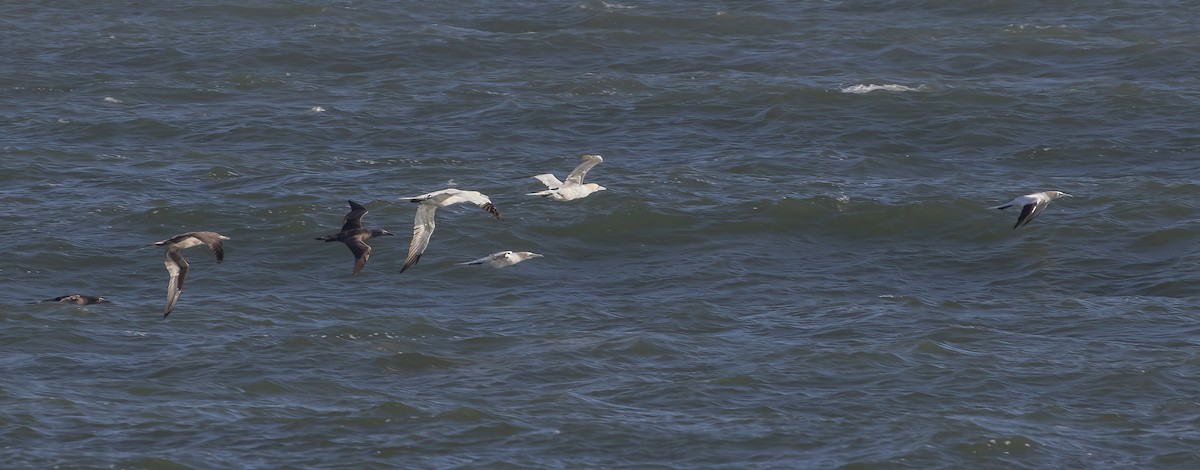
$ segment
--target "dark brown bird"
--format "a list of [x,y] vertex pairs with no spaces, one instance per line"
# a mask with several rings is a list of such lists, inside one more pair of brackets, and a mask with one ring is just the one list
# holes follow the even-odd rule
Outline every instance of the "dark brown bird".
[[368,212],[365,207],[348,199],[350,210],[343,219],[343,225],[339,233],[315,238],[327,242],[339,241],[344,243],[355,256],[355,264],[352,276],[357,275],[369,259],[372,249],[366,242],[370,238],[395,235],[383,229],[365,229],[362,224],[362,219]]
[[51,299],[43,300],[46,302],[56,302],[73,303],[79,305],[86,305],[100,303],[110,303],[109,300],[102,296],[94,296],[78,294],[72,294],[70,295],[61,296]]

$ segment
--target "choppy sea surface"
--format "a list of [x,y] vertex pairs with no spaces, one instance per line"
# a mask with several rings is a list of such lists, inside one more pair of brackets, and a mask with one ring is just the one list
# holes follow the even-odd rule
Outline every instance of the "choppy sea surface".
[[[1200,42],[1193,3],[1178,1],[592,1],[218,1],[168,2],[68,0],[8,4],[0,23],[0,407],[0,463],[5,468],[846,468],[1181,468],[1200,468],[1200,221]],[[403,198],[450,186],[488,193],[505,218],[498,222],[470,205],[443,208],[426,256],[401,275],[416,207]],[[203,246],[186,251],[192,269],[175,312],[163,320],[167,275],[157,240],[200,229],[229,235],[220,265]],[[338,230],[350,199],[368,206],[366,226],[389,229],[358,276],[346,246],[312,240]],[[532,197],[540,172],[565,176],[584,152],[606,158],[586,176],[608,190],[565,204]],[[1018,212],[988,209],[1024,193],[1065,190],[1032,224],[1013,230]],[[539,252],[545,257],[502,269],[455,264],[507,249]],[[72,293],[104,295],[113,303],[85,307],[36,301]]]

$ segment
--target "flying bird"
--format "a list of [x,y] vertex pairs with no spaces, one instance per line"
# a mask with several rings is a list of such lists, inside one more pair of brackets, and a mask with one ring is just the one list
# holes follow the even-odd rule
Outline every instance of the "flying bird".
[[541,196],[557,201],[568,201],[583,198],[595,192],[607,189],[596,183],[583,183],[583,179],[589,170],[604,160],[600,155],[589,154],[580,156],[581,163],[568,175],[565,182],[559,181],[557,177],[549,173],[532,176],[547,186],[547,190],[526,194],[528,195]]
[[1048,191],[1029,194],[1018,197],[1007,203],[990,208],[1002,210],[1012,206],[1021,206],[1022,210],[1013,229],[1026,225],[1043,212],[1050,202],[1060,197],[1072,197],[1071,195],[1058,191]]
[[449,188],[414,197],[403,198],[419,204],[414,221],[413,234],[408,253],[401,271],[402,272],[417,263],[428,246],[430,238],[435,228],[435,220],[434,216],[437,208],[462,203],[470,203],[478,206],[489,213],[497,220],[501,220],[501,215],[486,195],[475,191],[467,191]]
[[169,315],[177,302],[189,268],[189,264],[181,253],[183,249],[206,244],[214,253],[218,263],[223,262],[224,250],[221,242],[230,238],[214,232],[188,232],[165,240],[154,243],[155,246],[166,246],[166,252],[164,264],[169,274],[167,293],[167,302],[164,311],[164,319]]
[[54,302],[73,303],[79,305],[86,305],[98,303],[110,303],[109,300],[102,296],[94,296],[78,294],[60,296],[52,299],[43,300],[46,302]]
[[369,259],[372,249],[366,242],[370,238],[395,235],[383,229],[367,229],[363,227],[362,219],[368,212],[365,207],[349,200],[350,211],[343,219],[343,225],[339,233],[315,238],[327,242],[339,241],[344,243],[355,256],[355,264],[352,276],[357,275]]
[[494,253],[487,256],[470,262],[456,263],[460,265],[475,265],[486,264],[495,268],[501,268],[514,265],[528,259],[544,257],[543,255],[526,251],[516,252],[508,250]]

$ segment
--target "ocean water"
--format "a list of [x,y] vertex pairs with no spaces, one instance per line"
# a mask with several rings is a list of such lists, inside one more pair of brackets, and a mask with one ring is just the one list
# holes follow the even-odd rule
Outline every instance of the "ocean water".
[[[1200,233],[1200,43],[1193,4],[1176,1],[598,1],[528,2],[296,1],[94,2],[71,0],[6,5],[0,98],[0,468],[845,468],[1198,468],[1200,462],[1200,309],[1196,307]],[[498,222],[470,205],[441,208],[431,245],[419,264],[401,274],[415,206],[402,198],[452,186],[488,193],[505,218]],[[227,234],[223,264],[203,248],[189,249],[189,281],[171,317],[162,318],[167,276],[156,241],[197,229]],[[358,277],[346,247],[312,240],[338,230],[350,198],[371,209],[364,222],[399,235],[372,240],[373,255]],[[525,195],[542,189],[532,174],[568,174],[583,152],[605,156],[586,178],[609,189],[565,204]],[[1018,212],[988,209],[1022,194],[1053,189],[1068,192],[1028,226],[1012,230]],[[455,265],[507,248],[546,255],[506,269]],[[109,297],[113,303],[83,307],[37,301],[75,292]]]

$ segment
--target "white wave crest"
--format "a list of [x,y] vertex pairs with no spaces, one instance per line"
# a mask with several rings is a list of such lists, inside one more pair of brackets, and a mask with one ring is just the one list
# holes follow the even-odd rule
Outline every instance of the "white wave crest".
[[840,89],[841,93],[863,94],[878,91],[901,92],[906,92],[923,91],[923,86],[912,87],[896,84],[857,84]]

